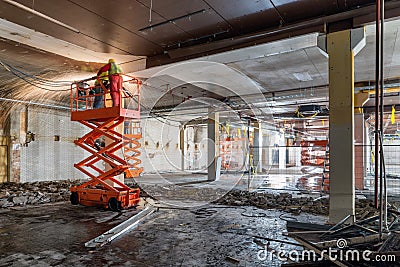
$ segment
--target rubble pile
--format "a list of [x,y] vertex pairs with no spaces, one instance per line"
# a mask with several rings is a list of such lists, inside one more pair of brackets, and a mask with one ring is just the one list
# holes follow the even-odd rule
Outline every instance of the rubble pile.
[[15,183],[9,182],[0,184],[0,208],[4,208],[16,206],[34,205],[52,202],[69,201],[70,194],[69,187],[80,184],[80,181],[67,181],[47,181],[43,182],[21,183]]
[[[288,193],[282,193],[278,194],[263,192],[251,192],[243,190],[233,190],[228,192],[220,189],[204,188],[200,190],[192,188],[178,187],[173,185],[163,186],[152,185],[141,189],[141,197],[150,197],[155,199],[168,200],[192,200],[225,205],[236,206],[254,206],[263,209],[275,209],[291,213],[298,216],[301,212],[319,215],[328,215],[329,211],[329,200],[328,196],[315,198],[303,195],[299,196]],[[69,201],[70,195],[69,187],[83,183],[78,180],[72,181],[66,180],[64,181],[50,181],[26,183],[6,183],[0,184],[0,208],[4,208],[16,206],[34,205],[54,202]],[[373,201],[368,199],[360,199],[356,198],[356,215],[357,219],[366,218],[377,214],[377,210],[373,206]],[[137,184],[128,184],[132,187],[137,187]],[[400,203],[393,203],[398,207]]]
[[[233,190],[217,201],[215,203],[226,205],[241,206],[253,206],[264,209],[275,209],[280,210],[294,214],[299,214],[303,212],[320,215],[328,215],[329,211],[329,197],[323,197],[316,198],[308,197],[293,197],[291,194],[287,193],[274,194],[262,192],[252,192],[236,190]],[[356,199],[356,212],[358,217],[365,217],[374,215],[377,211],[373,206],[372,200],[366,199]]]

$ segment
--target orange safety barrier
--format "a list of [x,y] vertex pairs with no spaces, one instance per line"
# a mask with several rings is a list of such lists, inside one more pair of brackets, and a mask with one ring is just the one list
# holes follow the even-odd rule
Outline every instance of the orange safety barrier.
[[[138,188],[132,189],[114,177],[124,173],[130,177],[137,177],[142,173],[143,169],[139,167],[140,145],[141,134],[140,121],[140,82],[136,78],[124,75],[123,89],[120,95],[120,106],[112,106],[108,90],[99,79],[99,86],[91,86],[80,81],[71,85],[71,121],[77,121],[91,130],[74,143],[86,151],[91,155],[74,165],[79,170],[91,179],[87,182],[80,185],[71,187],[71,204],[80,204],[88,206],[98,206],[111,209],[115,211],[137,205],[140,199],[140,192]],[[109,167],[104,170],[98,166],[104,162]],[[104,138],[104,145],[99,144],[101,138]],[[124,130],[116,130],[124,125]]]

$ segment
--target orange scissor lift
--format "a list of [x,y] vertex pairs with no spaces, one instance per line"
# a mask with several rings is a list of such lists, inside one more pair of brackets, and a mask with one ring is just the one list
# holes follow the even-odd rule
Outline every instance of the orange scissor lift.
[[[137,187],[133,190],[115,177],[124,173],[126,178],[132,178],[140,176],[143,170],[139,166],[141,162],[139,158],[140,154],[140,140],[142,136],[140,125],[140,81],[127,75],[123,75],[124,80],[123,85],[124,89],[120,94],[120,107],[114,107],[108,90],[98,78],[100,86],[91,86],[83,82],[78,82],[71,85],[71,120],[79,122],[91,130],[74,143],[90,154],[85,159],[74,165],[77,169],[89,177],[89,181],[77,186],[70,187],[71,195],[70,200],[73,205],[81,204],[87,206],[98,206],[117,211],[123,208],[127,208],[137,205],[140,199],[139,195],[140,191]],[[92,107],[97,97],[102,99],[100,108]],[[103,144],[98,140],[103,139]]]

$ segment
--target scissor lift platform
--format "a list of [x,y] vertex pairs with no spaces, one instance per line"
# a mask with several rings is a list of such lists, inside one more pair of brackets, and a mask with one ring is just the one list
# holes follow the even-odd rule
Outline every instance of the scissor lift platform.
[[[73,166],[90,178],[88,182],[70,188],[71,194],[71,203],[75,205],[80,204],[87,206],[97,206],[107,208],[115,211],[137,205],[140,199],[140,192],[138,188],[132,189],[114,177],[126,173],[131,177],[137,177],[142,173],[143,169],[139,167],[140,145],[141,134],[140,123],[140,96],[139,81],[131,77],[127,82],[138,85],[133,92],[122,89],[120,97],[121,106],[110,107],[111,101],[108,96],[108,89],[100,82],[100,86],[85,86],[81,83],[74,83],[71,88],[71,120],[79,122],[89,128],[89,132],[74,142],[91,155]],[[96,97],[101,97],[103,106],[99,108],[92,108]],[[101,138],[108,139],[102,147],[97,141]],[[102,163],[108,164],[106,170],[101,167]]]

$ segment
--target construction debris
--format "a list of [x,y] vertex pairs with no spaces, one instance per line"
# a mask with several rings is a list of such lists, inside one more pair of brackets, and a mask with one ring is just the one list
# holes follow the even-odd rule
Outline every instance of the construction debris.
[[[302,213],[307,213],[319,215],[328,215],[329,209],[329,197],[320,197],[316,198],[302,194],[301,196],[284,193],[277,194],[257,191],[251,192],[244,190],[233,190],[227,193],[220,189],[204,188],[200,191],[194,188],[182,188],[178,191],[175,190],[177,186],[169,185],[169,190],[162,190],[157,186],[146,186],[146,188],[142,188],[141,197],[151,197],[156,199],[161,196],[167,199],[188,199],[189,196],[199,201],[214,200],[214,203],[218,204],[234,206],[252,206],[264,209],[275,209],[291,213],[295,215]],[[53,202],[69,201],[70,195],[69,187],[80,184],[83,181],[66,181],[53,181],[26,183],[6,183],[0,184],[0,208],[6,208],[16,206],[34,205]],[[358,220],[377,215],[377,211],[373,206],[372,200],[360,198],[356,200],[356,216]],[[131,186],[137,186],[136,183]]]
[[[379,230],[380,225],[379,216],[375,215],[371,217],[346,224],[347,219],[351,216],[348,216],[334,226],[324,230],[326,225],[292,222],[287,222],[288,236],[293,238],[297,241],[304,247],[306,251],[312,251],[314,253],[313,259],[309,253],[307,259],[302,258],[301,260],[315,260],[315,255],[320,259],[324,259],[333,263],[337,266],[377,266],[374,263],[379,260],[386,263],[380,266],[399,266],[398,261],[400,254],[400,236],[398,231],[400,228],[398,221],[398,211],[391,207],[388,211],[388,227],[380,233]],[[311,266],[307,262],[301,266]],[[315,231],[316,227],[323,231]],[[308,228],[310,231],[303,231]],[[391,228],[395,230],[390,231]]]
[[4,208],[16,206],[34,205],[53,202],[69,201],[70,195],[69,188],[73,185],[79,184],[80,181],[47,181],[45,182],[21,183],[12,183],[8,182],[6,183],[0,184],[0,208]]
[[156,209],[148,206],[127,220],[97,237],[85,243],[85,247],[93,248],[97,248],[105,245],[124,233],[130,230],[136,226],[146,217],[150,215],[154,212],[156,211]]
[[[317,198],[302,196],[298,197],[288,193],[275,194],[262,192],[252,192],[236,190],[231,191],[223,197],[215,202],[219,204],[237,206],[253,206],[264,209],[276,209],[288,212],[296,215],[303,212],[320,215],[328,215],[329,209],[329,197]],[[377,214],[377,210],[373,206],[372,200],[366,199],[356,199],[356,208],[357,218],[362,217],[360,216],[367,217]]]

